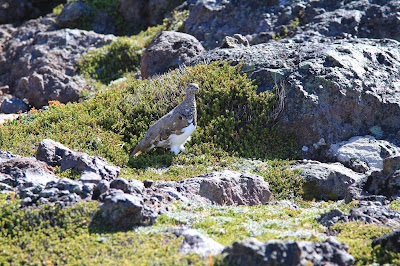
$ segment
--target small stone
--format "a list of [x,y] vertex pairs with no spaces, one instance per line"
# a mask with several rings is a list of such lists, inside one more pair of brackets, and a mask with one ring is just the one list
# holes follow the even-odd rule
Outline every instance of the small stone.
[[136,225],[150,225],[154,223],[158,215],[158,212],[148,206],[145,206],[141,197],[134,195],[123,193],[122,191],[118,192],[117,190],[110,190],[110,195],[106,197],[103,205],[101,206],[100,211],[101,216],[112,226],[116,228],[126,229],[130,229]]
[[45,188],[43,186],[39,185],[35,187],[32,189],[33,194],[34,192],[34,194],[38,194]]
[[58,182],[56,187],[61,190],[67,190],[71,192],[79,194],[82,193],[83,186],[82,183],[78,182],[79,181],[72,180],[68,178],[63,178]]
[[21,112],[25,112],[28,110],[29,106],[23,101],[17,98],[13,98],[11,99],[5,99],[1,105],[0,108],[0,112],[8,114],[16,113]]
[[120,189],[121,190],[125,193],[130,193],[131,191],[130,185],[128,181],[126,179],[122,178],[116,178],[118,179],[114,179],[110,184],[110,188]]
[[135,179],[130,179],[129,182],[132,192],[135,192],[139,194],[142,194],[145,188],[144,183],[140,181]]
[[102,180],[94,187],[93,192],[92,199],[96,200],[99,199],[100,195],[105,194],[110,188],[110,183],[108,181],[104,180]]
[[66,203],[76,203],[81,201],[81,198],[76,194],[74,193],[70,193],[72,194],[66,195],[61,197],[60,200]]
[[83,185],[83,191],[88,193],[92,193],[92,192],[94,189],[96,185],[92,183],[87,183]]
[[152,180],[146,179],[148,180],[144,180],[143,183],[143,184],[145,188],[149,188],[153,185],[154,181]]
[[69,195],[70,193],[70,191],[66,190],[61,190],[60,192],[59,190],[59,195],[62,196]]
[[52,188],[48,189],[45,189],[43,190],[39,193],[40,197],[51,198],[58,194],[58,191],[60,191],[56,188]]
[[240,34],[236,34],[232,37],[228,36],[227,35],[224,39],[222,44],[220,48],[234,48],[247,47],[249,46],[249,42],[245,37]]
[[0,182],[0,191],[14,191],[13,187],[9,186],[11,185],[5,184]]
[[21,199],[27,198],[30,197],[31,197],[35,194],[32,192],[32,188],[27,188],[20,190],[19,195]]
[[83,183],[91,183],[98,184],[102,179],[102,177],[98,174],[94,172],[88,171],[86,171],[82,173],[79,180]]
[[64,202],[59,200],[60,201],[56,201],[55,204],[57,206],[61,208],[65,208],[65,206],[66,206]]
[[28,206],[32,204],[33,202],[31,198],[29,197],[25,197],[27,198],[22,199],[20,202],[22,206]]
[[49,204],[49,200],[45,198],[41,198],[37,201],[41,204]]
[[164,197],[163,195],[158,193],[154,193],[152,196],[152,198],[154,198],[161,202],[163,201]]

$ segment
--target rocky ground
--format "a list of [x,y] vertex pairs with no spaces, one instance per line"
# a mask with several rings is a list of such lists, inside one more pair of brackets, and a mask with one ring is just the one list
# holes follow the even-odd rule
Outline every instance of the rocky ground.
[[[0,180],[1,202],[0,241],[4,246],[0,262],[10,263],[28,260],[32,263],[50,264],[55,263],[88,264],[100,262],[99,256],[87,249],[87,261],[71,260],[76,254],[53,246],[36,248],[45,255],[37,255],[28,240],[13,231],[14,227],[23,231],[50,230],[49,226],[37,225],[31,221],[38,210],[50,225],[68,232],[59,239],[78,239],[90,246],[95,235],[94,245],[106,248],[111,238],[115,251],[134,244],[129,234],[144,238],[142,247],[156,251],[144,260],[136,255],[121,255],[116,251],[102,261],[150,264],[165,263],[176,256],[184,264],[283,265],[345,265],[379,263],[399,263],[400,189],[400,1],[329,1],[318,0],[266,1],[171,1],[168,5],[162,1],[105,0],[101,9],[93,1],[47,1],[25,0],[20,2],[0,0],[0,125],[4,123],[0,141]],[[28,131],[35,112],[56,112],[49,106],[96,99],[99,91],[136,85],[135,80],[153,79],[156,85],[160,76],[172,70],[222,60],[242,67],[242,72],[256,82],[258,95],[273,91],[277,96],[277,103],[264,127],[277,127],[282,134],[290,131],[296,144],[295,157],[282,168],[274,168],[276,163],[267,156],[239,156],[225,164],[221,156],[210,166],[202,168],[189,160],[205,161],[206,153],[198,157],[189,153],[180,157],[181,164],[160,167],[157,161],[144,162],[145,166],[109,159],[117,156],[118,148],[107,150],[106,158],[95,155],[102,142],[92,141],[73,147],[47,137],[53,121],[44,121],[39,133],[32,129],[31,135],[44,137],[28,148],[27,154],[16,154],[31,138],[21,139],[16,132],[5,131],[16,123]],[[93,76],[84,75],[82,60],[90,61],[97,54],[110,54],[119,61],[126,61],[120,53],[129,54],[137,65],[128,71],[123,65],[118,71],[134,72],[113,83],[99,85],[94,75],[105,73],[109,66],[119,65],[113,61],[94,65]],[[66,209],[84,213],[80,208],[91,205],[88,218],[69,233],[67,223],[56,215]],[[287,171],[303,182],[301,196],[292,190],[276,195],[278,180]],[[161,232],[161,246],[146,247]],[[161,34],[150,33],[165,19]],[[21,212],[29,227],[11,214]],[[139,136],[131,136],[122,146],[132,144]],[[77,128],[72,128],[59,135],[76,134]],[[179,180],[162,180],[164,176],[180,176]],[[132,92],[140,99],[139,88]],[[242,113],[252,113],[243,106]],[[126,43],[135,43],[125,49]],[[132,83],[123,83],[133,77]]]

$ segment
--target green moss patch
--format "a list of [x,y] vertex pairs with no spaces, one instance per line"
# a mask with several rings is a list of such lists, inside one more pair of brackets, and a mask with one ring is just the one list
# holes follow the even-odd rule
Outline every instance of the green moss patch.
[[141,234],[133,231],[125,232],[104,232],[91,228],[92,216],[98,205],[94,202],[77,204],[73,207],[60,208],[53,205],[48,205],[33,209],[20,208],[18,199],[6,200],[6,195],[0,195],[0,264],[27,265],[36,265],[40,264],[53,265],[93,265],[101,263],[106,264],[134,264],[138,265],[161,264],[171,265],[175,264],[184,265],[192,264],[199,265],[205,265],[204,261],[197,255],[183,255],[178,252],[178,247],[182,240],[165,233]]
[[[393,232],[393,228],[371,224],[366,224],[362,222],[349,222],[347,223],[338,223],[333,226],[332,229],[338,231],[337,239],[341,242],[343,242],[349,245],[349,253],[353,255],[356,260],[356,265],[364,265],[371,264],[375,262],[384,263],[400,263],[400,254],[396,254],[392,252],[384,251],[379,247],[373,249],[371,245],[372,240],[389,233]],[[392,259],[397,258],[396,260],[388,261],[388,259]]]
[[201,205],[180,203],[175,205],[177,209],[160,217],[157,223],[150,229],[179,226],[189,226],[195,228],[211,237],[218,242],[224,245],[229,245],[238,240],[242,240],[249,237],[255,237],[261,241],[265,241],[273,239],[279,239],[284,240],[289,239],[296,240],[319,241],[325,240],[327,236],[323,234],[326,229],[316,222],[315,218],[332,207],[334,204],[323,206],[323,204],[316,204],[312,207],[302,207],[295,209],[289,206],[272,204],[268,205],[252,206],[215,206]]

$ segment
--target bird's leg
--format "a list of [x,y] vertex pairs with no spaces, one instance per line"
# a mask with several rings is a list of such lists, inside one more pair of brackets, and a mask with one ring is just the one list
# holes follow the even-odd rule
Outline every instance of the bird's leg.
[[172,146],[170,151],[174,153],[176,156],[180,151],[180,150],[177,146],[173,146],[173,148]]

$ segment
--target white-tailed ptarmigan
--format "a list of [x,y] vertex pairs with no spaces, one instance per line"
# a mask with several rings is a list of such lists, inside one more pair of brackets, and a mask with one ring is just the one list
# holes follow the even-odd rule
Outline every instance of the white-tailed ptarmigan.
[[177,155],[180,151],[185,152],[184,144],[190,140],[190,136],[195,130],[197,122],[197,114],[195,97],[195,93],[200,89],[197,83],[190,83],[186,89],[186,95],[184,100],[176,107],[153,124],[131,154],[131,156],[137,156],[146,151],[150,150],[155,147],[169,148],[171,152],[173,152]]

